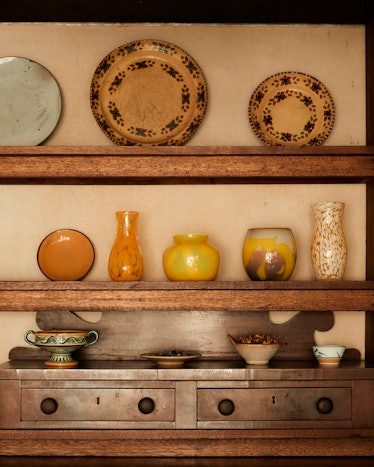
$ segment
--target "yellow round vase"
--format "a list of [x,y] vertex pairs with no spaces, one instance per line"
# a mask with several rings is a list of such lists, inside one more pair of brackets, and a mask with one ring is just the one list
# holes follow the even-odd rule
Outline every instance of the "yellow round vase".
[[174,243],[170,247],[166,249],[163,255],[163,265],[164,271],[168,279],[176,281],[195,281],[214,280],[219,269],[220,257],[218,250],[208,243],[208,235],[200,233],[186,233],[174,235]]
[[253,228],[248,230],[244,241],[242,253],[243,263],[246,273],[251,280],[274,281],[287,280],[293,272],[296,262],[296,243],[291,229],[287,228]]

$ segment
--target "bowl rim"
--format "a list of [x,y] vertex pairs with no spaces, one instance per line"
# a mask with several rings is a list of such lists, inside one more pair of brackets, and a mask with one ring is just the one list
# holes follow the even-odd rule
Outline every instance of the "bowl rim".
[[275,346],[279,347],[283,344],[280,342],[267,343],[261,342],[263,343],[247,343],[237,342],[235,338],[229,334],[228,333],[227,337],[231,344],[235,346],[249,346],[258,347],[267,346],[271,346],[275,347]]
[[33,331],[35,335],[54,335],[73,334],[87,334],[91,331],[87,330],[83,330],[65,329],[56,329],[54,330],[45,330]]
[[329,348],[327,349],[337,348],[342,349],[346,349],[346,346],[342,345],[326,344],[327,345],[323,344],[325,345],[315,345],[311,347],[315,350],[316,349]]
[[271,347],[277,347],[281,346],[281,343],[237,343],[236,341],[235,345],[239,346],[262,347],[266,346]]

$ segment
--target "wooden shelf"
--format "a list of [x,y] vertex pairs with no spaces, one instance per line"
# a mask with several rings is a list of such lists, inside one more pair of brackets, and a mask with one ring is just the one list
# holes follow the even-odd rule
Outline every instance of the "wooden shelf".
[[0,311],[158,311],[186,311],[190,310],[213,311],[368,311],[374,311],[374,281],[339,281],[329,282],[311,281],[259,282],[244,281],[234,282],[112,282],[0,282]]
[[364,182],[374,178],[374,147],[365,146],[313,147],[298,148],[290,147],[214,147],[210,146],[188,147],[59,147],[42,146],[38,147],[2,147],[0,153],[0,183],[87,183],[122,183],[145,183],[149,184],[168,183],[238,183],[242,182],[263,183],[270,181],[274,183],[295,182],[299,183],[356,182]]
[[323,368],[319,366],[316,360],[273,360],[266,366],[248,366],[243,359],[229,360],[208,360],[200,359],[189,362],[182,368],[158,368],[154,363],[144,359],[140,360],[113,360],[109,361],[91,360],[80,361],[79,367],[72,369],[56,368],[46,376],[43,358],[38,360],[11,360],[0,364],[0,379],[7,379],[20,378],[24,381],[30,380],[32,381],[45,379],[63,381],[66,375],[73,373],[76,380],[94,381],[102,378],[102,372],[106,373],[106,380],[138,380],[140,376],[143,381],[217,381],[229,380],[251,382],[255,385],[261,380],[261,387],[271,386],[273,381],[296,381],[299,385],[301,380],[309,380],[313,371],[313,380],[329,380],[334,379],[340,381],[366,378],[374,378],[374,363],[367,362],[360,360],[343,360],[338,368]]
[[[149,461],[147,457],[175,457],[180,467],[193,465],[191,459],[197,456],[208,457],[220,456],[216,465],[237,465],[236,460],[242,457],[243,466],[248,465],[246,457],[276,457],[279,465],[321,465],[333,465],[334,459],[328,460],[320,458],[309,464],[307,459],[295,464],[287,458],[284,464],[279,456],[304,456],[308,457],[321,456],[339,456],[338,465],[344,466],[346,459],[357,466],[366,465],[373,453],[374,430],[369,428],[365,430],[347,429],[332,430],[327,428],[318,430],[309,428],[300,430],[265,429],[257,430],[125,430],[59,430],[57,435],[56,430],[0,430],[0,447],[3,455],[36,456],[108,456],[122,458],[130,458],[125,465],[131,466],[131,458],[138,458],[148,465],[153,465],[154,459]],[[91,460],[83,457],[84,465],[95,465]],[[345,456],[363,456],[353,460]],[[255,465],[261,466],[260,459],[255,459]],[[70,465],[78,465],[75,458]],[[135,459],[134,465],[139,465],[139,459]],[[97,465],[102,465],[104,460],[100,459]],[[177,463],[173,460],[163,465]],[[111,461],[112,465],[120,465],[115,462]],[[210,465],[204,462],[199,465]],[[267,459],[265,465],[270,465]],[[37,461],[39,465],[46,465]],[[144,456],[147,460],[141,460]]]

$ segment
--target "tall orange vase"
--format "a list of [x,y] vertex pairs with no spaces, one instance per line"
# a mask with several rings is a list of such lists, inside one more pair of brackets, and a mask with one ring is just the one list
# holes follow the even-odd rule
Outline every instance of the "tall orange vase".
[[141,279],[143,272],[143,259],[141,249],[138,241],[137,232],[139,213],[134,211],[116,211],[117,225],[117,231],[115,240],[111,250],[108,265],[108,271],[112,280],[117,281],[136,281]]

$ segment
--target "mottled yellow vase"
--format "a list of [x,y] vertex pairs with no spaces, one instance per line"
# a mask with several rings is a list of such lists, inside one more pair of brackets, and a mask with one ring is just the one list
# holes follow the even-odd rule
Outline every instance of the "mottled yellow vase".
[[242,254],[243,264],[248,277],[253,280],[274,281],[286,280],[290,277],[294,270],[297,255],[296,244],[292,231],[288,228],[253,228],[248,230],[244,240]]
[[214,280],[217,274],[219,268],[220,258],[219,252],[215,247],[208,243],[208,235],[200,233],[175,234],[173,245],[166,249],[163,255],[163,263],[164,271],[168,279],[177,281],[180,280],[192,281],[207,280]]
[[143,260],[140,246],[138,240],[137,233],[137,229],[139,213],[132,211],[116,211],[117,225],[117,233],[110,255],[108,265],[108,271],[112,280],[117,281],[136,281],[141,279],[143,272]]
[[315,278],[318,280],[341,280],[344,275],[346,265],[347,253],[347,247],[342,223],[345,204],[341,202],[321,202],[312,205],[312,210],[315,222],[315,226],[312,239],[311,252],[311,257]]

